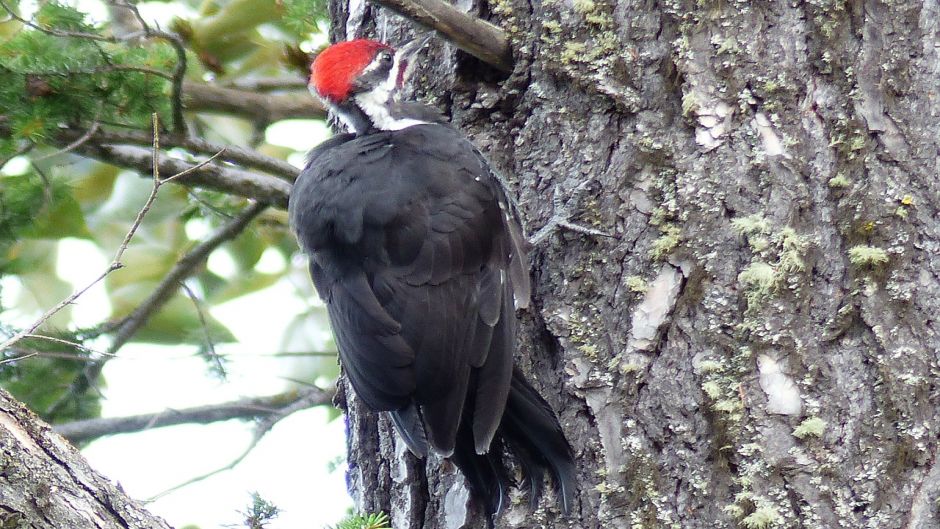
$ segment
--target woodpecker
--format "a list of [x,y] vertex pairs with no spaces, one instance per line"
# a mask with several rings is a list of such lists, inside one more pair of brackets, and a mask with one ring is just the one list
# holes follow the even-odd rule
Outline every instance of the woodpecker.
[[429,106],[400,100],[403,86],[426,39],[415,39],[396,50],[383,43],[362,39],[335,44],[320,53],[311,66],[310,87],[350,129],[313,148],[289,198],[290,224],[309,260],[310,275],[328,310],[343,369],[357,396],[373,411],[387,412],[402,440],[415,455],[425,458],[431,450],[452,460],[466,477],[474,499],[482,504],[492,524],[506,500],[510,476],[503,459],[504,449],[513,455],[523,474],[533,507],[541,494],[546,470],[552,476],[561,510],[567,515],[572,509],[577,482],[572,450],[552,409],[514,365],[516,309],[529,305],[530,289],[525,240],[519,216],[495,173],[478,150]]

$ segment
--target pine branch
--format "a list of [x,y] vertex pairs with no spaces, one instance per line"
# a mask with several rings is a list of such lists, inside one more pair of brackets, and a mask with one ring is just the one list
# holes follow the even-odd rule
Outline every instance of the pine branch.
[[292,391],[271,396],[247,398],[236,401],[176,410],[170,409],[161,412],[122,417],[89,419],[55,425],[54,430],[74,443],[86,442],[105,436],[143,431],[158,428],[183,424],[207,424],[234,419],[246,420],[279,415],[286,409],[293,409],[296,403],[303,402],[305,407],[312,407],[331,404],[333,393],[319,388],[311,388],[300,391]]
[[487,63],[501,70],[509,72],[514,68],[509,38],[503,30],[488,22],[469,15],[440,0],[371,0],[421,25],[436,31],[459,48]]
[[185,129],[182,94],[183,88],[183,80],[187,67],[186,51],[183,41],[179,35],[150,28],[143,20],[135,6],[128,4],[115,4],[129,9],[133,12],[143,28],[141,32],[134,33],[118,36],[110,36],[84,32],[69,31],[45,27],[19,16],[5,1],[0,0],[0,5],[8,14],[11,18],[31,28],[51,36],[66,38],[72,38],[109,43],[132,42],[141,38],[158,39],[168,42],[174,49],[177,55],[177,63],[171,78],[173,89],[171,99],[173,114],[173,131],[181,134]]

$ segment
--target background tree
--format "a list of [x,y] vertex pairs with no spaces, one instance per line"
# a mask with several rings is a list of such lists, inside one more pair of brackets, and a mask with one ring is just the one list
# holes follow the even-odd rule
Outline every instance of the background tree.
[[[931,2],[647,2],[580,0],[569,3],[508,1],[463,7],[496,23],[501,32],[471,55],[443,45],[432,50],[415,83],[417,96],[439,107],[504,170],[532,231],[567,211],[617,237],[591,237],[563,230],[545,236],[533,251],[534,304],[524,318],[521,363],[560,414],[581,464],[580,512],[571,520],[560,519],[547,498],[533,515],[521,494],[499,523],[507,527],[872,527],[927,528],[939,524],[940,471],[937,466],[938,382],[940,367],[936,314],[940,297],[937,166],[940,113],[935,95],[940,63],[940,12]],[[388,422],[369,415],[344,391],[352,416],[349,459],[352,494],[363,511],[390,511],[393,527],[483,527],[479,512],[469,506],[461,478],[442,460],[417,461],[391,436]],[[394,43],[413,30],[412,24],[371,4],[331,2],[332,37],[380,36]],[[425,7],[401,3],[394,7],[445,31],[457,26]],[[201,177],[197,183],[221,187],[217,178]],[[498,49],[504,41],[512,50],[510,62]]]

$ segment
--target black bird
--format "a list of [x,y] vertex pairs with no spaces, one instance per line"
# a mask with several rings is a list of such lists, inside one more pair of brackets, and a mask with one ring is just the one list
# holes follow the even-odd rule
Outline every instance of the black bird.
[[373,411],[388,411],[400,436],[414,454],[424,457],[430,449],[453,460],[467,478],[472,492],[493,521],[502,508],[509,479],[502,457],[504,445],[522,469],[534,505],[541,493],[546,469],[553,475],[560,507],[567,514],[572,509],[577,482],[572,452],[553,410],[513,365],[517,308],[528,306],[530,289],[523,231],[517,213],[488,163],[471,143],[429,107],[397,99],[424,38],[397,49],[372,40],[356,40],[333,45],[318,55],[311,68],[310,86],[353,132],[337,135],[313,149],[291,193],[289,210],[292,229],[310,260],[310,274],[327,307],[343,367],[358,397]]

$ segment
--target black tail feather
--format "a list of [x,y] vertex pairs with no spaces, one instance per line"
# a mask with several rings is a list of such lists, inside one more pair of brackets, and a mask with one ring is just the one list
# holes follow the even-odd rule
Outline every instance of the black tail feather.
[[560,507],[566,515],[571,512],[577,488],[577,474],[572,451],[550,406],[525,379],[521,372],[514,370],[507,404],[501,423],[488,453],[481,455],[476,453],[471,429],[472,419],[465,416],[458,435],[453,461],[467,478],[473,496],[482,501],[491,525],[505,502],[510,481],[501,456],[504,442],[521,469],[532,506],[536,505],[542,493],[545,472],[549,471],[552,475]]
[[[571,512],[577,487],[577,472],[571,448],[551,407],[525,379],[519,370],[514,370],[511,389],[500,429],[502,436],[515,451],[526,473],[528,482],[539,484],[532,489],[537,495],[541,490],[541,481],[545,470],[551,471],[560,506],[566,515]],[[534,471],[526,470],[526,459]]]
[[509,479],[506,473],[502,459],[502,447],[499,439],[494,439],[489,452],[483,455],[476,454],[472,432],[469,427],[469,421],[465,420],[458,435],[456,446],[452,459],[468,481],[472,495],[482,502],[491,528],[493,526],[495,515],[502,510],[507,494]]

